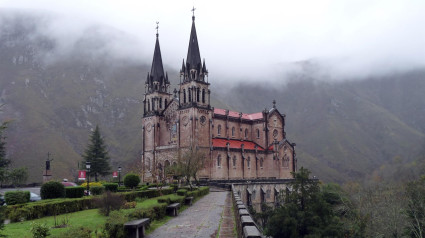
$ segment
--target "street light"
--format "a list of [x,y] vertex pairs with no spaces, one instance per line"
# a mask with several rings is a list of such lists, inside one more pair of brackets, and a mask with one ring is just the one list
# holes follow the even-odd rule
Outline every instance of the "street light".
[[118,186],[120,186],[120,181],[121,169],[122,169],[120,165],[118,168],[119,178],[119,182]]
[[90,162],[86,162],[86,168],[87,176],[86,174],[87,180],[87,196],[89,196],[89,189],[90,175],[89,176],[91,164]]

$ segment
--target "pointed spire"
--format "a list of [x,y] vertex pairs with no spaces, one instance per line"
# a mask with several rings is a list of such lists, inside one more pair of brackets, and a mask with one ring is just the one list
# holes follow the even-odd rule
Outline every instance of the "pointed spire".
[[[192,21],[192,25],[189,43],[187,58],[186,62],[188,66],[188,70],[192,69],[196,69],[199,70],[201,66],[201,60],[199,48],[196,31],[195,24],[195,17],[193,14]],[[195,7],[192,10],[194,15],[194,13]]]
[[[150,81],[149,83],[151,84],[154,82],[158,82],[159,85],[164,85],[166,79],[163,66],[161,53],[160,49],[159,38],[158,30],[159,26],[158,27],[159,22],[157,22],[157,24],[156,31],[157,29],[156,38],[156,42],[155,46],[153,59],[150,74],[148,74]],[[162,91],[161,87],[157,89],[161,91]],[[151,86],[154,88],[152,84]]]

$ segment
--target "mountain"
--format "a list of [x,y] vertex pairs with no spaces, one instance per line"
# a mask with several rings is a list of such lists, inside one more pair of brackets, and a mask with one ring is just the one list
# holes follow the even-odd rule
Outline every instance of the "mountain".
[[232,102],[234,109],[249,112],[259,111],[262,107],[270,107],[273,99],[278,102],[277,107],[281,113],[286,114],[286,127],[288,139],[297,144],[296,150],[299,166],[304,166],[312,170],[313,174],[326,181],[343,182],[365,178],[369,178],[374,171],[398,158],[407,163],[414,161],[425,151],[425,89],[425,69],[393,74],[383,77],[329,83],[326,78],[316,79],[307,75],[299,77],[283,86],[264,84],[240,84],[227,91],[221,91],[220,98],[224,101]]
[[[90,131],[98,124],[109,149],[113,169],[122,165],[125,171],[131,170],[140,159],[141,145],[141,120],[143,105],[144,82],[150,67],[150,60],[122,57],[111,51],[111,45],[117,42],[128,45],[130,36],[115,29],[97,25],[84,30],[72,44],[64,44],[65,39],[57,39],[45,27],[55,21],[54,17],[41,14],[0,10],[0,82],[0,104],[6,104],[0,114],[0,120],[12,120],[7,131],[7,151],[14,167],[27,166],[30,172],[29,182],[41,182],[47,151],[53,154],[52,170],[55,178],[73,178],[82,154],[88,142]],[[256,112],[272,105],[272,99],[276,100],[279,111],[286,114],[286,127],[288,140],[297,144],[296,148],[299,165],[307,167],[320,179],[342,183],[350,180],[369,179],[387,164],[397,161],[412,163],[425,151],[425,69],[413,71],[396,73],[381,77],[331,82],[323,75],[318,76],[311,70],[291,76],[291,80],[284,83],[270,80],[253,83],[238,81],[232,85],[211,81],[213,106],[246,112]],[[173,88],[178,82],[177,69],[167,66]]]

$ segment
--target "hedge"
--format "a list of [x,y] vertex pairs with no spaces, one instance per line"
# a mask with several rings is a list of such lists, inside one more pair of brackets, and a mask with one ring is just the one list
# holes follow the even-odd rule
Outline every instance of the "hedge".
[[180,189],[178,190],[177,191],[177,195],[182,196],[186,196],[188,191],[187,189]]
[[103,186],[92,186],[94,187],[90,187],[91,196],[92,195],[100,195],[104,193],[105,189]]
[[4,198],[5,196],[5,201],[7,205],[13,205],[26,203],[30,201],[30,192],[28,191],[8,191],[10,192],[6,192]]
[[168,194],[170,195],[166,195],[158,197],[158,203],[167,203],[165,204],[178,203],[183,204],[183,202],[185,198],[185,196],[181,196],[173,194]]
[[[142,198],[151,198],[160,196],[160,194],[159,190],[148,190],[142,191],[138,190],[140,191],[128,192],[121,193],[124,195],[125,200],[130,202],[135,200],[137,197]],[[162,194],[165,195],[170,194],[174,191],[173,190],[172,188],[165,188],[167,189],[162,189]]]
[[[47,216],[58,215],[66,213],[75,212],[90,209],[98,208],[93,197],[85,197],[81,198],[77,198],[55,199],[43,200],[32,203],[21,204],[15,205],[7,206],[6,210],[6,214],[9,219],[14,222],[25,220],[29,220],[41,218]],[[159,196],[159,190],[148,190],[146,191],[138,191],[119,193],[124,197],[126,201],[130,202],[134,201],[137,197],[144,198],[151,198]],[[166,189],[162,189],[162,194],[165,195],[172,194],[172,188],[168,188]]]
[[118,190],[118,184],[116,183],[106,183],[102,185],[105,187],[105,191],[117,192]]
[[80,198],[84,196],[85,187],[80,187],[76,186],[78,187],[65,187],[65,197],[68,198]]
[[25,204],[8,206],[6,210],[6,214],[12,222],[42,218],[42,217],[62,214],[67,213],[80,211],[88,209],[92,209],[97,208],[94,200],[90,197],[83,197],[85,198],[65,199],[56,199],[48,200]]

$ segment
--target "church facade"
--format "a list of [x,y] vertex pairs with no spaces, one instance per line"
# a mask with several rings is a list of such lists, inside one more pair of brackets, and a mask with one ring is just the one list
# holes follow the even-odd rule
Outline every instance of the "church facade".
[[160,178],[167,167],[176,163],[178,153],[196,148],[205,155],[205,166],[198,174],[198,178],[211,181],[224,180],[251,180],[274,179],[287,179],[292,178],[291,172],[296,171],[295,144],[288,141],[286,137],[285,126],[285,116],[277,110],[274,101],[272,108],[251,114],[212,107],[210,85],[205,60],[201,61],[200,53],[195,25],[195,17],[193,16],[187,56],[181,67],[179,88],[171,92],[168,76],[163,67],[158,34],[157,34],[151,71],[147,76],[143,101],[144,109],[144,114],[142,118],[142,157],[143,181],[148,182],[153,181],[155,177]]

